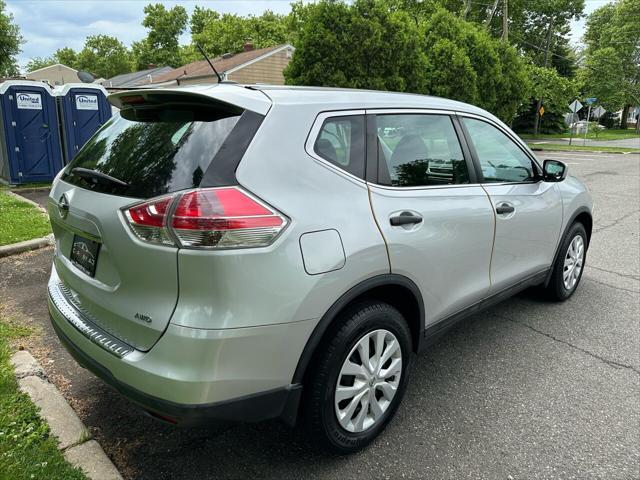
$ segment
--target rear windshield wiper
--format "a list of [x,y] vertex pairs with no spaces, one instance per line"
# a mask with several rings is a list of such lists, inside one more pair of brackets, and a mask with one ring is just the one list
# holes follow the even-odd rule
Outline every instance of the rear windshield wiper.
[[94,180],[104,180],[124,187],[128,187],[130,185],[128,183],[116,178],[109,175],[96,170],[88,169],[80,167],[75,167],[70,171],[74,174],[80,177],[86,178],[90,178]]

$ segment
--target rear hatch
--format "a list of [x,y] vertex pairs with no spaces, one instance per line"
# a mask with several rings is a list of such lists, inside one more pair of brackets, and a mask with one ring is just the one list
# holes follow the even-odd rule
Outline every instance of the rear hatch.
[[171,241],[150,243],[141,240],[130,228],[124,208],[149,199],[200,186],[205,175],[210,177],[220,151],[235,148],[228,143],[237,139],[237,129],[243,127],[243,119],[249,112],[255,119],[256,113],[207,96],[184,92],[150,91],[143,94],[119,94],[112,103],[125,108],[90,139],[54,184],[50,196],[48,210],[56,240],[54,263],[65,293],[70,301],[92,321],[117,338],[140,350],[149,350],[167,328],[178,298],[177,247]]

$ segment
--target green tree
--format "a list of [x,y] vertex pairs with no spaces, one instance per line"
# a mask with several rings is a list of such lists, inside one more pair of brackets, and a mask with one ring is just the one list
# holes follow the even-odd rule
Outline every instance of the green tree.
[[532,132],[536,115],[537,99],[543,98],[544,114],[541,118],[540,129],[543,133],[550,133],[561,132],[565,130],[564,120],[563,116],[572,100],[578,95],[578,83],[574,80],[563,77],[553,68],[546,68],[531,64],[526,66],[526,75],[529,80],[529,91],[530,99],[522,104],[513,125],[514,129],[521,132]]
[[[546,47],[546,37],[551,25],[551,47],[562,40],[569,33],[571,20],[578,20],[581,16],[584,9],[584,0],[508,0],[508,19],[509,41],[514,44],[523,52],[528,54],[535,63],[542,66],[544,62],[544,51]],[[458,11],[464,12],[468,5],[466,19],[485,26],[494,37],[502,36],[503,22],[502,2],[491,17],[493,2],[489,1],[479,2],[472,0],[462,0]],[[447,2],[449,10],[456,2]]]
[[640,29],[638,23],[640,16],[640,0],[621,0],[614,4],[606,5],[596,10],[588,17],[586,33],[584,38],[586,45],[584,67],[579,74],[584,84],[585,93],[598,99],[610,111],[622,108],[620,128],[627,128],[626,121],[629,109],[632,105],[640,105]]
[[168,9],[162,4],[148,4],[144,9],[145,16],[142,25],[148,29],[148,34],[143,40],[133,43],[132,49],[135,65],[138,70],[148,69],[149,65],[178,67],[181,63],[181,54],[179,46],[179,37],[186,29],[188,21],[188,15],[184,7],[178,6]]
[[12,14],[5,12],[5,2],[0,0],[0,76],[9,76],[16,75],[18,72],[15,56],[20,53],[23,39],[19,31],[19,27],[14,23],[14,19]]
[[208,55],[215,56],[227,53],[234,53],[241,52],[245,43],[249,41],[257,48],[269,47],[289,42],[291,37],[290,28],[291,24],[286,17],[266,10],[262,15],[244,17],[234,14],[213,15],[199,12],[199,16],[204,17],[204,21],[197,18],[195,34],[193,27],[193,15],[192,19],[192,40],[201,45]]
[[190,19],[190,32],[193,40],[194,36],[202,33],[206,25],[209,23],[219,19],[220,15],[217,11],[207,8],[200,7],[196,5]]
[[27,63],[25,67],[25,72],[30,72],[52,65],[56,64],[57,62],[53,56],[49,57],[34,57],[30,59]]
[[[130,55],[127,49],[119,40],[114,37],[103,35],[88,36],[83,49],[77,54],[74,68],[87,71],[99,77],[105,78],[109,78],[122,73],[126,73],[131,71],[131,64]],[[69,51],[64,48],[64,55],[69,55]]]
[[351,6],[341,2],[323,1],[316,4],[298,5],[295,11],[300,28],[294,56],[284,73],[288,84],[331,86],[419,92],[426,88],[426,74],[428,67],[425,57],[421,50],[419,29],[405,11],[391,11],[383,2],[371,0],[356,0]]
[[509,123],[527,92],[527,80],[523,64],[514,48],[490,36],[484,29],[464,20],[444,9],[437,9],[424,24],[424,41],[423,49],[429,64],[427,76],[428,84],[426,92],[475,104],[492,112]]
[[337,86],[402,91],[437,95],[476,104],[494,113],[505,121],[511,121],[523,99],[527,97],[528,85],[523,63],[514,48],[492,37],[483,29],[442,8],[434,7],[427,18],[405,12],[399,3],[380,0],[357,0],[351,5],[340,2],[322,1],[316,4],[294,5],[294,12],[299,29],[295,55],[284,74],[287,82],[293,84]]
[[65,47],[57,50],[56,51],[53,56],[56,62],[73,68],[77,65],[78,57],[77,59],[78,54],[71,47]]
[[31,72],[35,70],[59,63],[76,69],[77,64],[77,53],[72,49],[66,46],[65,48],[59,49],[51,56],[47,57],[35,57],[30,59],[25,68],[26,72]]

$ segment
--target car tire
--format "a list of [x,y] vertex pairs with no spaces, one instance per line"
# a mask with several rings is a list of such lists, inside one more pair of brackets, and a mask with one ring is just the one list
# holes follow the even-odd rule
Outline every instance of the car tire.
[[554,301],[562,301],[566,300],[572,296],[580,282],[584,269],[588,244],[588,240],[585,228],[581,223],[577,222],[571,226],[560,245],[559,254],[554,264],[550,280],[546,288],[547,297]]
[[[303,409],[304,422],[312,441],[328,451],[339,454],[353,453],[365,447],[382,432],[397,410],[406,389],[412,352],[411,333],[405,320],[398,310],[386,303],[370,301],[357,303],[344,311],[336,320],[325,336],[310,370],[310,374],[304,388]],[[360,353],[369,354],[368,368]]]

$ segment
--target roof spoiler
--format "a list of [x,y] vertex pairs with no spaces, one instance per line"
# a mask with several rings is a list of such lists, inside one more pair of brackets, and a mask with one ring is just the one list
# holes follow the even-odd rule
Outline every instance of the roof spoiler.
[[196,86],[188,89],[182,88],[142,88],[130,89],[109,95],[108,101],[118,109],[131,108],[142,105],[161,105],[166,103],[204,106],[208,104],[212,106],[223,104],[225,108],[232,109],[236,108],[253,111],[265,116],[271,106],[271,101],[261,93],[233,85],[224,85]]

